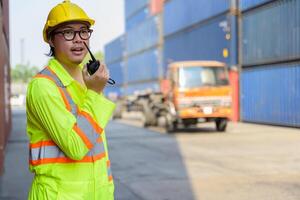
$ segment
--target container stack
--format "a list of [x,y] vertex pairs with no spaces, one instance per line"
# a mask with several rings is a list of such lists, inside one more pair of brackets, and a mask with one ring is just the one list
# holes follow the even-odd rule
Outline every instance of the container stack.
[[300,127],[300,116],[299,112],[300,104],[300,26],[300,1],[296,0],[282,0],[272,1],[262,0],[250,1],[242,0],[240,5],[242,12],[242,38],[241,42],[242,54],[241,93],[241,113],[243,121],[272,124],[297,127]]
[[116,85],[112,86],[108,85],[105,90],[105,93],[109,95],[109,97],[113,99],[116,98],[121,95],[123,86],[124,86],[124,57],[123,57],[125,46],[124,48],[125,42],[125,36],[123,35],[115,39],[107,45],[105,47],[105,61],[107,65],[109,68],[110,73],[113,79],[116,81]]
[[[229,66],[232,89],[233,103],[233,120],[289,126],[300,127],[300,115],[298,111],[300,107],[300,44],[300,0],[294,0],[172,0],[125,0],[126,26],[126,31],[123,37],[124,41],[122,63],[123,77],[121,95],[129,95],[135,93],[141,93],[145,91],[159,91],[159,83],[166,75],[167,67],[170,62],[190,60],[215,60],[224,62]],[[113,69],[115,65],[108,65]],[[107,47],[112,46],[111,42]]]
[[5,147],[11,127],[11,120],[10,97],[10,74],[9,51],[9,7],[8,0],[0,0],[0,28],[1,26],[0,33],[0,72],[0,103],[1,101],[0,108],[0,174],[4,173],[3,172],[4,152]]

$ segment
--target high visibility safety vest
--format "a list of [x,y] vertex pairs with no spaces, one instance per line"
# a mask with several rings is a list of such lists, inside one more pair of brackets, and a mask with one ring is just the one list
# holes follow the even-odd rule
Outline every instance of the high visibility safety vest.
[[34,200],[96,200],[100,199],[107,200],[114,199],[114,186],[111,172],[106,139],[104,129],[111,116],[115,106],[111,101],[107,100],[104,96],[86,88],[72,78],[56,59],[51,59],[47,67],[34,77],[28,86],[26,103],[27,121],[27,133],[30,140],[29,149],[29,165],[30,169],[35,175],[28,198]]

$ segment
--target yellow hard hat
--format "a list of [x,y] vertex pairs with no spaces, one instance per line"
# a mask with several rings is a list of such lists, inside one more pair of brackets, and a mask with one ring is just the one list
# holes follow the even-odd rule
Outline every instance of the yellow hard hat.
[[92,25],[96,22],[94,20],[88,17],[84,10],[77,5],[73,3],[70,2],[70,0],[64,0],[63,2],[57,5],[53,8],[52,9],[48,15],[48,17],[45,25],[43,31],[43,37],[44,41],[48,43],[48,33],[49,29],[63,23],[67,22],[76,21],[80,21],[87,22],[91,25]]

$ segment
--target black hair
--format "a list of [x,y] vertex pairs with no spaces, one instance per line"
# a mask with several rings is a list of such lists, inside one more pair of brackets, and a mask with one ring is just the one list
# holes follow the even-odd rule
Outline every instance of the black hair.
[[55,55],[54,47],[50,46],[50,50],[49,53],[45,54],[50,57],[54,57]]

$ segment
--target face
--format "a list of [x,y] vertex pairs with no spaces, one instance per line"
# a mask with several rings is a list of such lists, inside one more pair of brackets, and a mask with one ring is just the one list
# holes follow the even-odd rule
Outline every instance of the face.
[[87,54],[87,50],[83,43],[84,41],[88,46],[89,42],[89,38],[85,40],[80,37],[79,32],[76,32],[74,39],[73,40],[71,36],[71,41],[69,36],[72,35],[72,31],[82,31],[83,35],[88,32],[88,27],[85,23],[75,22],[77,23],[72,23],[66,24],[54,30],[51,38],[49,42],[49,43],[55,50],[55,56],[61,63],[72,66],[80,64],[83,60],[86,54]]

